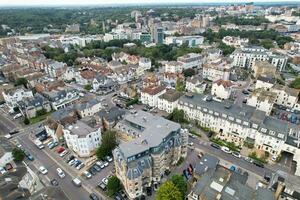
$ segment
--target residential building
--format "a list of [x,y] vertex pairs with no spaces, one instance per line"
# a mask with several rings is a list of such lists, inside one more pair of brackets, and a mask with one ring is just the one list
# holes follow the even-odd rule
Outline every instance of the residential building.
[[224,100],[225,99],[229,99],[230,97],[231,96],[233,83],[231,81],[227,81],[220,79],[216,81],[212,84],[211,94],[215,96],[220,99]]
[[276,97],[276,93],[271,91],[261,88],[253,91],[251,95],[248,99],[246,104],[254,107],[259,110],[263,111],[268,115],[270,115],[274,105]]
[[44,67],[45,73],[47,74],[52,78],[62,78],[64,74],[67,69],[67,65],[65,63],[56,61],[54,61],[50,63]]
[[153,31],[152,38],[154,42],[154,43],[159,44],[163,44],[164,39],[164,35],[163,28],[164,27],[156,26]]
[[211,81],[215,81],[220,79],[228,81],[230,76],[231,67],[230,63],[224,59],[220,58],[219,59],[212,61],[209,62],[203,65],[202,77]]
[[237,48],[239,47],[246,46],[248,45],[249,39],[247,38],[243,38],[231,36],[225,36],[222,40],[222,42],[229,46],[233,46]]
[[79,95],[77,90],[69,87],[65,87],[63,88],[59,88],[55,90],[43,92],[43,94],[51,103],[52,108],[55,110],[57,110],[66,107],[70,105],[76,100],[79,98]]
[[68,126],[63,129],[64,137],[68,148],[75,152],[79,157],[89,157],[95,154],[96,150],[96,149],[101,143],[101,132],[100,128],[93,128],[83,122],[79,120],[74,124]]
[[77,33],[80,32],[80,24],[73,24],[71,25],[67,25],[66,30],[65,28],[65,32],[73,33]]
[[180,46],[183,45],[187,45],[189,47],[195,47],[201,44],[203,44],[204,40],[204,37],[202,36],[182,36],[178,37],[170,36],[165,38],[165,42],[164,43],[168,45],[172,45],[171,44]]
[[255,84],[255,89],[264,88],[264,89],[268,89],[272,88],[275,84],[276,83],[276,79],[272,77],[264,76],[258,76]]
[[275,54],[274,54],[270,51],[262,47],[258,46],[246,46],[248,47],[243,47],[235,50],[230,56],[233,60],[233,66],[236,66],[251,69],[254,64],[256,60],[261,61],[267,61],[273,65],[275,66],[278,71],[283,71],[285,68],[287,61],[287,57]]
[[158,106],[158,102],[159,96],[166,92],[166,87],[164,86],[155,86],[153,87],[148,87],[142,90],[141,93],[141,102],[144,104],[148,105],[152,107],[156,107]]
[[78,104],[77,104],[74,106],[78,113],[81,118],[82,118],[95,115],[97,113],[103,108],[102,104],[96,97],[95,99],[91,99],[85,102]]
[[139,59],[138,67],[136,71],[137,76],[139,77],[144,74],[146,70],[150,70],[152,65],[151,62],[152,61],[148,58],[142,57]]
[[177,60],[179,63],[183,63],[182,64],[183,69],[196,68],[200,68],[202,65],[202,56],[200,54],[194,53],[190,53],[188,54],[187,54],[183,56],[178,57]]
[[276,93],[277,96],[276,97],[275,103],[278,105],[280,105],[284,106],[288,108],[294,108],[298,110],[300,110],[300,108],[296,107],[298,103],[300,90],[299,89],[289,88],[288,86],[284,86],[279,84],[276,84],[271,90],[271,91]]
[[[253,144],[255,148],[268,152],[271,154],[276,156],[285,151],[295,155],[293,158],[296,162],[300,159],[300,132],[299,125],[292,124],[286,121],[283,121],[266,115],[266,113],[255,108],[244,104],[240,105],[233,104],[233,102],[219,102],[206,97],[206,96],[194,94],[193,96],[181,96],[178,102],[178,109],[182,109],[188,119],[197,121],[196,122],[201,126],[210,128],[212,131],[216,132],[218,138],[229,141],[241,146],[245,143]],[[300,175],[300,167],[298,163],[296,171],[296,174]]]
[[168,90],[163,94],[159,96],[158,103],[158,109],[165,111],[168,113],[172,113],[173,110],[178,107],[178,100],[182,94],[182,93],[177,91],[173,89],[169,89],[171,90]]
[[276,73],[276,67],[269,63],[270,62],[264,61],[255,61],[252,67],[252,69],[254,72],[254,74],[253,74],[255,78],[259,77],[260,76],[264,76],[275,77]]
[[103,129],[106,130],[113,128],[120,120],[122,120],[125,114],[125,110],[121,109],[118,107],[113,107],[108,110],[102,110],[98,113],[99,119],[99,120],[102,124]]
[[26,89],[23,87],[14,87],[16,88],[7,89],[2,92],[3,97],[11,113],[13,111],[14,107],[17,107],[19,102],[26,98],[32,98],[33,96],[33,94],[31,90]]
[[193,77],[188,77],[186,80],[186,91],[196,93],[201,94],[205,91],[207,84],[204,82],[202,77],[200,76],[191,76]]
[[12,162],[14,158],[13,159],[12,151],[14,147],[12,143],[7,139],[5,137],[1,136],[0,139],[0,167],[6,167],[4,166],[8,163],[10,163]]
[[166,70],[163,70],[167,73],[182,73],[183,69],[183,64],[179,62],[175,61],[170,61],[166,63],[164,69]]
[[156,116],[146,112],[139,111],[135,114],[129,114],[124,117],[124,120],[120,121],[115,127],[120,133],[128,136],[132,140],[121,142],[117,148],[113,152],[116,172],[116,176],[120,179],[129,198],[132,199],[140,197],[145,189],[152,186],[153,182],[159,182],[162,178],[167,170],[178,162],[181,157],[186,157],[187,153],[187,140],[188,135],[187,130],[182,130],[179,124],[168,120],[162,117]]
[[96,91],[102,91],[106,93],[116,90],[116,89],[118,86],[117,82],[113,81],[112,79],[107,77],[108,76],[101,75],[99,75],[95,77],[92,83],[93,90]]

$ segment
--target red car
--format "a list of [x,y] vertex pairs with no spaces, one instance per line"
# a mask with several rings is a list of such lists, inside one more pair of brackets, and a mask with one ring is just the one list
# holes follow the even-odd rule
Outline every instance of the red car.
[[57,153],[59,153],[59,154],[63,152],[65,149],[62,147],[60,147],[56,149]]
[[11,163],[7,163],[5,166],[6,171],[8,171],[12,169],[13,169],[13,167]]

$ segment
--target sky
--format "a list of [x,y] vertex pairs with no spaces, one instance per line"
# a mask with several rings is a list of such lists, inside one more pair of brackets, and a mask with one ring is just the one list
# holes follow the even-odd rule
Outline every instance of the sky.
[[[0,6],[5,6],[26,5],[77,5],[86,5],[97,4],[101,5],[110,4],[138,4],[153,3],[157,4],[162,3],[224,3],[228,2],[232,3],[251,2],[279,2],[283,0],[226,0],[174,0],[85,0],[87,1],[81,0],[0,0]],[[293,0],[296,1],[298,0]]]

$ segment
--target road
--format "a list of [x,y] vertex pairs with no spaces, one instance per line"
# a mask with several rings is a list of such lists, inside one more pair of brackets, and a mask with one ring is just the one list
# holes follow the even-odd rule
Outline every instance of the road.
[[9,132],[19,126],[13,122],[13,121],[9,119],[7,115],[5,113],[3,109],[0,109],[1,114],[0,115],[0,133],[1,135],[5,135],[9,133]]

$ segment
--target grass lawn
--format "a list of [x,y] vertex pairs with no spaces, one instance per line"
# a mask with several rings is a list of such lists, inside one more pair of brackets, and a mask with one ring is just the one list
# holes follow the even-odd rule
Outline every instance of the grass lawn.
[[50,116],[48,115],[52,114],[52,112],[49,112],[47,113],[43,115],[42,115],[29,119],[30,120],[30,124],[34,124],[39,122],[42,121],[48,117],[46,116]]

